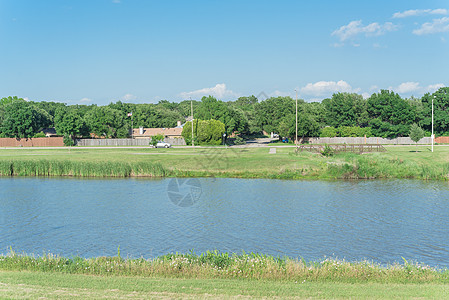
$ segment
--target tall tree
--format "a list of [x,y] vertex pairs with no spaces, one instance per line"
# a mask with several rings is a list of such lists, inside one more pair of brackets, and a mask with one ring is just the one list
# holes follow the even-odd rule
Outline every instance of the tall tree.
[[111,108],[107,106],[101,107],[94,107],[89,111],[85,114],[85,119],[90,131],[98,136],[104,136],[108,138],[123,138],[129,136],[129,128],[126,123],[124,113],[116,109]]
[[421,100],[423,107],[422,118],[420,124],[429,132],[432,130],[431,126],[432,122],[431,118],[432,102],[432,98],[434,103],[434,132],[437,134],[449,134],[449,87],[442,87],[432,94],[428,93],[423,96]]
[[387,90],[381,90],[381,92],[373,94],[368,100],[368,105],[367,109],[371,119],[370,124],[372,128],[372,133],[376,136],[387,137],[391,138],[399,136],[408,136],[410,125],[416,121],[416,116],[414,108],[405,100],[395,93]]
[[[261,127],[264,131],[268,133],[273,132],[278,132],[279,128],[278,127],[281,121],[286,119],[291,120],[291,118],[295,116],[295,101],[290,97],[273,97],[261,102],[256,105],[256,121],[259,127]],[[300,106],[305,101],[301,100],[297,100]],[[288,121],[289,124],[292,121]]]
[[344,126],[366,126],[368,121],[367,104],[366,100],[364,100],[362,96],[354,93],[336,93],[329,99],[322,100],[326,110],[326,116],[328,121],[328,125],[335,127]]
[[56,111],[55,118],[55,124],[56,124],[55,128],[58,134],[64,135],[65,137],[69,137],[72,141],[78,136],[87,136],[89,133],[88,128],[84,120],[78,112],[71,109],[61,108]]
[[246,130],[248,125],[243,115],[231,107],[227,105],[222,101],[218,100],[211,96],[203,97],[195,115],[195,118],[206,120],[217,120],[221,122],[225,125],[225,131],[228,136],[234,132],[242,132]]
[[50,122],[48,114],[22,99],[19,99],[4,106],[4,118],[2,124],[2,134],[7,137],[26,138],[32,137],[35,134],[44,128],[47,127]]

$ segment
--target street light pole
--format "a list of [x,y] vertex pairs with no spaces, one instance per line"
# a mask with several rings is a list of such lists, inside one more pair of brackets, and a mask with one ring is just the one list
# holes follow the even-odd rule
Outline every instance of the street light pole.
[[432,128],[431,143],[432,141],[431,152],[435,151],[434,150],[434,98],[437,96],[433,96],[432,99]]
[[191,131],[192,135],[191,133],[192,143],[192,147],[194,147],[194,132],[193,125],[194,127],[193,121],[194,123],[193,114],[193,102],[191,98],[190,97],[191,103],[191,113],[192,121],[191,119],[192,125],[192,133]]
[[296,96],[296,127],[295,144],[297,147],[298,139],[298,104],[297,95],[297,91],[295,88]]

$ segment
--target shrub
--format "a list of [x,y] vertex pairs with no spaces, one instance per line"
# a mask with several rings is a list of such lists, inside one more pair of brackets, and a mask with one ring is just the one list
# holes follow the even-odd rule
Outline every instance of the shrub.
[[336,137],[337,135],[337,129],[333,127],[328,126],[322,129],[321,128],[321,132],[320,137]]
[[371,129],[370,127],[366,127],[362,128],[357,126],[341,126],[337,128],[338,136],[341,137],[362,137],[366,135],[368,137],[372,136]]
[[150,140],[149,144],[153,146],[157,146],[155,145],[160,141],[164,140],[164,136],[161,134],[156,134],[158,135],[151,136],[151,140]]
[[37,133],[32,137],[34,138],[45,138],[46,137],[45,132],[44,134],[41,130],[41,132]]
[[332,156],[335,154],[335,150],[333,148],[326,144],[324,149],[323,149],[321,153],[322,155],[327,157]]
[[235,141],[234,139],[234,144],[237,145],[241,145],[245,144],[245,142],[243,138],[239,136],[236,136]]
[[[220,145],[222,140],[222,136],[225,131],[225,125],[221,121],[213,120],[194,120],[193,125],[194,136],[194,140],[196,144]],[[182,134],[187,144],[191,144],[192,138],[192,122],[190,121],[184,125],[183,129]]]
[[72,138],[70,137],[72,136],[66,135],[65,135],[63,139],[63,142],[65,146],[74,146],[74,142]]

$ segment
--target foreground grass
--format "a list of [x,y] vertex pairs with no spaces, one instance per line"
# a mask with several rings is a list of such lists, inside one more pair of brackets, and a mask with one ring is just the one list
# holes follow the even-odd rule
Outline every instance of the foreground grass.
[[397,284],[365,283],[353,284],[349,283],[295,282],[282,282],[258,280],[220,279],[192,279],[153,277],[149,278],[139,277],[111,277],[53,273],[0,271],[0,297],[10,299],[36,299],[40,298],[57,299],[82,299],[117,298],[136,299],[159,298],[167,299],[180,298],[184,299],[221,298],[253,298],[272,297],[306,299],[314,298],[321,299],[351,298],[356,299],[387,299],[391,298],[414,299],[420,298],[429,299],[446,299],[449,294],[449,287],[444,284]]
[[170,254],[152,260],[136,259],[124,259],[119,256],[84,259],[79,257],[67,258],[50,255],[38,257],[17,254],[13,252],[0,258],[0,298],[102,298],[106,297],[115,298],[225,298],[230,297],[335,298],[446,298],[449,294],[449,272],[445,270],[438,270],[405,261],[402,265],[396,264],[385,267],[367,262],[348,262],[329,258],[319,262],[310,262],[267,256],[253,253],[240,255],[214,252],[208,252],[201,255],[191,254]]
[[361,154],[343,153],[328,158],[317,154],[305,152],[296,154],[293,147],[278,147],[275,154],[269,154],[269,149],[265,147],[257,148],[184,148],[164,149],[142,148],[131,149],[127,148],[102,148],[42,149],[36,148],[0,149],[0,176],[62,176],[107,177],[149,176],[164,177],[218,177],[296,179],[309,178],[313,179],[370,178],[406,178],[447,180],[449,176],[449,147],[436,145],[434,153],[430,152],[429,146],[420,146],[418,153],[415,146],[387,146],[387,152]]

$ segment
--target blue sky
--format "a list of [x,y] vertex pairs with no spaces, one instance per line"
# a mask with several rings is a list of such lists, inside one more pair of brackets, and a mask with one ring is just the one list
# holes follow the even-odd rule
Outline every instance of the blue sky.
[[299,97],[308,101],[322,100],[336,92],[355,92],[367,96],[382,89],[391,89],[405,97],[419,97],[442,86],[449,86],[449,1],[390,1],[297,1],[229,0],[225,1],[67,0],[0,0],[0,97],[14,95],[34,101],[57,101],[72,104],[107,104],[118,100],[137,103],[155,103],[162,99],[177,102],[187,98],[197,99],[210,94],[224,100],[233,100],[240,96],[258,95],[295,97],[295,88]]

